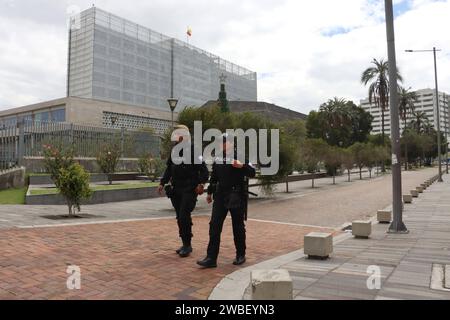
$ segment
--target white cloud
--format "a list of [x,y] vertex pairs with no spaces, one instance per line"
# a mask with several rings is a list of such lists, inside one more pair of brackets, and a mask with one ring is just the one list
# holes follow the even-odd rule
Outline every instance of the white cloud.
[[[264,100],[305,112],[334,96],[345,97],[357,101],[365,96],[366,90],[359,82],[361,72],[369,65],[372,58],[386,58],[386,44],[383,0],[348,0],[344,1],[328,0],[303,1],[293,0],[262,0],[246,1],[224,0],[215,1],[201,0],[182,1],[168,0],[138,1],[100,0],[95,2],[98,7],[174,37],[185,39],[186,26],[191,26],[193,30],[192,44],[258,72],[259,76],[258,89],[259,100]],[[45,0],[38,1],[0,0],[0,109],[63,96],[65,92],[67,41],[65,22],[66,7],[74,4],[83,9],[90,7],[93,0],[69,1],[57,1]],[[450,93],[450,74],[445,72],[450,69],[450,42],[446,33],[450,26],[450,1],[412,0],[399,0],[394,2],[402,14],[395,20],[398,65],[405,78],[406,85],[415,88],[434,87],[434,83],[431,54],[405,54],[404,49],[424,49],[436,46],[442,49],[438,58],[440,89]]]

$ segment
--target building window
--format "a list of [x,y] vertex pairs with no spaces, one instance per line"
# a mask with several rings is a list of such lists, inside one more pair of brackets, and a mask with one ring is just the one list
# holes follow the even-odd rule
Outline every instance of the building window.
[[55,110],[52,110],[51,113],[52,117],[52,121],[57,122],[65,122],[66,120],[65,113],[65,109],[59,109]]
[[118,128],[135,129],[150,128],[154,129],[156,134],[163,134],[171,126],[171,122],[166,120],[157,119],[149,117],[118,113],[103,111],[103,126],[110,128]]

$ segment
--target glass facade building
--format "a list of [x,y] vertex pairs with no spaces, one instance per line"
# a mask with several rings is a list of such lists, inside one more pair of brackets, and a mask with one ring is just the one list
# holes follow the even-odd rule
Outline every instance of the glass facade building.
[[187,105],[200,106],[209,100],[217,100],[220,85],[219,78],[223,73],[226,77],[227,95],[230,100],[257,101],[257,77],[256,73],[186,43],[151,30],[94,7],[84,11],[78,16],[72,19],[69,35],[68,96],[73,96],[155,108],[168,110],[167,98],[172,97],[179,99],[177,111]]

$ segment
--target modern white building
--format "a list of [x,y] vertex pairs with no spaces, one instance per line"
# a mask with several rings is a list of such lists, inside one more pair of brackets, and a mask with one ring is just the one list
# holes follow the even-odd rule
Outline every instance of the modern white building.
[[256,73],[180,40],[172,38],[97,8],[93,7],[82,12],[72,20],[69,36],[68,96],[100,100],[163,110],[168,110],[167,99],[172,97],[179,99],[177,111],[181,110],[186,106],[200,106],[212,99],[217,99],[220,83],[220,75],[226,76],[227,95],[229,100],[257,101],[257,77]]
[[199,107],[211,100],[217,100],[219,92],[221,78],[225,80],[227,96],[230,101],[246,101],[250,104],[257,101],[257,73],[249,70],[180,40],[172,38],[97,8],[92,7],[72,17],[69,31],[67,77],[67,93],[65,97],[0,111],[0,128],[14,126],[21,120],[41,122],[69,122],[77,124],[99,126],[116,129],[138,129],[144,127],[151,127],[159,134],[164,133],[171,125],[171,114],[167,99],[174,98],[179,100],[173,116],[176,120],[178,112],[187,106]]
[[[424,111],[430,121],[437,129],[437,120],[435,104],[435,89],[422,89],[416,91],[418,100],[415,104],[415,111]],[[443,92],[439,92],[440,125],[441,132],[445,134],[447,138],[450,138],[450,121],[449,117],[450,101],[450,95]],[[368,98],[360,101],[360,106],[374,117],[372,124],[373,128],[371,134],[382,134],[382,126],[381,111],[379,107],[374,104],[370,104]],[[385,134],[390,135],[390,113],[389,108],[385,111],[385,122],[384,124]],[[402,131],[404,127],[404,122],[400,119],[400,130]],[[413,118],[413,117],[410,113],[407,120],[408,125]]]

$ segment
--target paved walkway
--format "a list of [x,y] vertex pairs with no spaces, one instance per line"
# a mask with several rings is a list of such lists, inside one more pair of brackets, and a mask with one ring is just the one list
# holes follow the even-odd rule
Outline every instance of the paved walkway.
[[[390,175],[373,179],[355,180],[351,183],[344,182],[345,177],[338,178],[338,184],[333,186],[330,179],[321,179],[316,181],[317,188],[311,190],[309,180],[290,184],[291,193],[285,194],[281,185],[275,198],[260,198],[250,202],[248,228],[248,262],[242,267],[233,266],[234,251],[230,221],[226,219],[218,269],[200,270],[194,262],[204,256],[208,239],[209,208],[202,196],[199,200],[194,221],[194,254],[189,258],[181,259],[173,252],[179,245],[173,210],[166,198],[87,206],[82,206],[82,212],[102,216],[97,218],[62,221],[44,219],[41,215],[66,213],[65,206],[0,206],[0,290],[0,299],[67,299],[206,299],[217,284],[225,277],[249,266],[284,255],[285,263],[295,260],[290,252],[302,247],[304,235],[312,231],[337,232],[337,227],[356,216],[373,215],[389,198]],[[66,267],[73,264],[81,267],[82,290],[66,290]],[[435,173],[433,169],[405,173],[405,190]],[[370,203],[360,213],[350,208],[355,199],[351,192],[356,192],[359,202]],[[278,258],[274,260],[279,264],[282,259]],[[360,189],[367,191],[361,194]],[[248,281],[248,273],[244,280]]]
[[[222,237],[222,245],[217,269],[201,270],[195,262],[205,256],[208,237],[208,226],[209,218],[205,216],[196,216],[194,220],[193,254],[187,258],[180,258],[174,251],[180,246],[175,220],[166,218],[154,220],[129,222],[21,229],[15,228],[5,229],[0,232],[0,299],[206,299],[217,283],[225,276],[241,267],[231,265],[235,255],[230,220],[226,220]],[[286,253],[295,249],[302,244],[303,236],[312,231],[322,230],[329,232],[334,230],[252,221],[247,222],[247,234],[249,250],[247,264],[251,265]],[[69,265],[79,266],[81,270],[81,290],[68,290],[66,286],[67,277],[66,270]]]
[[[387,224],[374,224],[371,239],[355,239],[349,233],[335,237],[334,253],[327,261],[308,260],[301,250],[237,271],[223,279],[210,296],[211,299],[231,299],[250,298],[249,278],[251,270],[279,268],[288,270],[293,280],[294,293],[295,299],[450,299],[450,290],[444,291],[430,289],[433,265],[450,265],[450,176],[444,175],[444,183],[435,183],[410,204],[405,205],[404,219],[410,234],[386,234]],[[374,265],[381,268],[381,288],[373,290],[367,289],[367,268]]]
[[[260,194],[257,198],[251,197],[249,208],[249,217],[256,220],[272,221],[305,225],[323,226],[331,228],[335,228],[350,220],[371,216],[379,209],[389,204],[391,193],[391,176],[387,175],[369,179],[366,172],[363,180],[359,180],[355,174],[352,178],[352,182],[347,182],[347,176],[337,177],[335,186],[330,178],[317,179],[315,183],[316,187],[312,190],[310,181],[300,181],[289,184],[290,193],[286,193],[284,184],[279,184],[274,196],[263,196],[257,187],[251,190]],[[55,205],[0,205],[0,228],[25,227],[67,224],[84,224],[104,222],[143,220],[166,217],[174,217],[174,212],[169,200],[165,197],[151,199],[91,205],[83,205],[81,213],[95,216],[88,219],[52,220],[42,217],[51,214],[67,214],[67,207]],[[403,189],[406,191],[434,173],[437,169],[424,169],[416,171],[410,171],[403,173]],[[201,215],[210,214],[211,208],[206,202],[205,194],[198,199],[195,215]],[[333,213],[329,214],[332,207]]]

